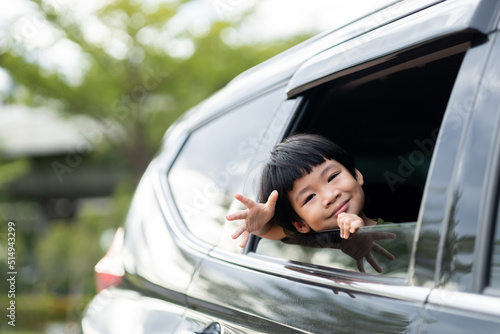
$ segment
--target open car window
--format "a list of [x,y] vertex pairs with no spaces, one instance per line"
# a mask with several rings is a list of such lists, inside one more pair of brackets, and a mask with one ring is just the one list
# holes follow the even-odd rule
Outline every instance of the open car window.
[[[379,262],[385,275],[405,276],[409,265],[408,261],[415,229],[418,218],[427,175],[445,111],[462,61],[469,44],[461,35],[444,40],[397,53],[381,61],[360,65],[358,70],[350,68],[347,74],[317,86],[304,93],[303,97],[304,103],[289,134],[302,133],[317,133],[330,139],[346,149],[354,158],[357,169],[362,173],[364,180],[363,188],[366,200],[364,212],[371,219],[381,219],[395,224],[363,229],[367,232],[383,231],[396,234],[396,239],[376,241],[397,257],[394,261],[387,262],[379,257]],[[280,241],[260,240],[255,253],[298,261],[358,271],[357,263],[337,249],[287,245]],[[368,273],[372,268],[365,260],[364,267]]]

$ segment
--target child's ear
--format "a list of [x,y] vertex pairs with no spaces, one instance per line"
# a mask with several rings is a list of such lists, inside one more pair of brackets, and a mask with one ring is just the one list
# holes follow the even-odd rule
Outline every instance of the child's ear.
[[305,223],[297,222],[292,222],[292,223],[297,230],[301,233],[307,233],[311,231],[311,228],[307,225]]
[[363,176],[359,170],[355,169],[356,177],[357,182],[362,186],[364,183],[364,181]]

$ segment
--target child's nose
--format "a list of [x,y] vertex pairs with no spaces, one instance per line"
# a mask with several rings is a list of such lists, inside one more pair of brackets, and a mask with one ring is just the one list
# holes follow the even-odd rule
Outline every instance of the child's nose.
[[341,194],[340,191],[334,189],[330,189],[326,191],[325,190],[324,198],[323,202],[325,207],[329,207],[331,205],[339,198]]

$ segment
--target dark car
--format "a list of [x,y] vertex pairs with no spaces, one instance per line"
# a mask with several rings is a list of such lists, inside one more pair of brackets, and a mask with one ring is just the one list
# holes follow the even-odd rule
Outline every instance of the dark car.
[[[319,35],[242,74],[215,95],[188,112],[167,131],[160,152],[151,163],[137,189],[124,227],[119,230],[107,256],[96,267],[99,291],[86,310],[82,324],[85,333],[496,333],[500,332],[500,130],[500,39],[499,34],[500,0],[411,0],[398,2],[342,28]],[[230,236],[239,223],[226,221],[225,215],[243,208],[233,197],[238,192],[256,199],[260,168],[274,145],[295,133],[317,133],[336,141],[354,156],[357,168],[363,173],[367,215],[394,223],[362,229],[355,234],[389,232],[397,237],[376,242],[395,256],[393,262],[375,253],[382,274],[365,264],[366,273],[359,271],[353,258],[326,244],[310,247],[263,239],[253,235],[244,249]]]

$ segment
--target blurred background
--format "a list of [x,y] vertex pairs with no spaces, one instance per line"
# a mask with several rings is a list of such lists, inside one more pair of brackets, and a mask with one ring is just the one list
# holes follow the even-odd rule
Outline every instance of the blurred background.
[[[123,221],[136,184],[156,151],[167,128],[184,112],[224,86],[239,73],[324,30],[339,27],[385,5],[391,1],[361,0],[355,1],[311,0],[307,1],[249,0],[54,0],[40,1],[18,0],[0,3],[0,223],[0,269],[2,273],[0,303],[4,312],[0,327],[1,333],[80,333],[79,318],[95,292],[93,273],[94,266],[107,250],[116,229]],[[15,256],[16,283],[15,287],[16,327],[8,325],[5,317],[10,302],[7,259]],[[8,242],[8,222],[15,224],[15,245]]]

